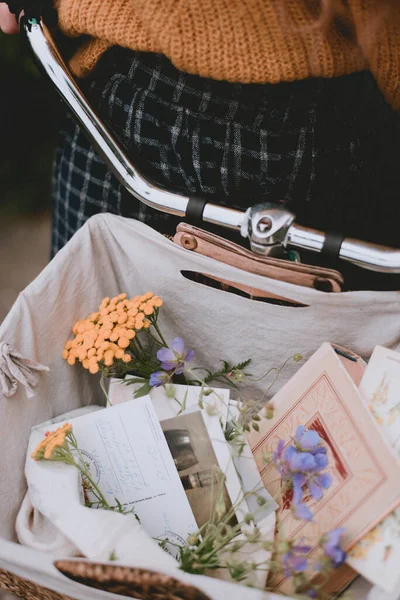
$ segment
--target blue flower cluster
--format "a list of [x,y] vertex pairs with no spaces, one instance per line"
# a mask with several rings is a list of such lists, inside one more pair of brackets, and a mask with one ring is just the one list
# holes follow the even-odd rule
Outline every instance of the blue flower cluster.
[[312,520],[313,514],[309,507],[302,501],[307,490],[314,500],[319,500],[323,495],[323,490],[328,489],[332,483],[332,478],[330,474],[321,472],[328,466],[327,449],[321,444],[322,440],[318,433],[312,430],[308,430],[301,424],[297,429],[294,438],[294,442],[284,450],[285,444],[283,440],[279,440],[276,450],[273,455],[273,461],[283,480],[291,485],[293,489],[293,496],[292,509],[295,516],[305,520]]

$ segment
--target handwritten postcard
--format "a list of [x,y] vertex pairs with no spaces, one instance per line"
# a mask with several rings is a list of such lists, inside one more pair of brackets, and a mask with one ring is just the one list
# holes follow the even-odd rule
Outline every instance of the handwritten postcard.
[[[382,347],[377,346],[374,351],[360,385],[360,391],[375,421],[384,435],[384,439],[392,448],[396,456],[400,459],[400,354]],[[365,536],[350,552],[348,562],[352,567],[366,578],[389,593],[400,589],[400,509],[398,508]]]
[[[103,410],[71,420],[79,446],[91,469],[91,473],[110,505],[116,505],[116,498],[124,507],[133,507],[145,531],[153,537],[161,540],[166,539],[173,542],[184,545],[188,535],[197,530],[197,525],[174,461],[153,406],[149,397],[143,397],[107,410]],[[173,546],[169,544],[169,549],[173,554]]]
[[[306,499],[315,515],[313,522],[300,521],[294,518],[290,509],[290,490],[284,495],[280,509],[280,516],[283,530],[288,539],[304,537],[308,540],[317,540],[322,534],[336,527],[345,527],[344,543],[348,550],[400,503],[400,468],[390,449],[386,446],[374,421],[344,363],[330,344],[325,343],[277,394],[272,400],[275,410],[273,420],[261,420],[259,433],[253,431],[249,436],[249,441],[263,480],[269,493],[275,495],[280,484],[279,475],[272,462],[265,465],[262,459],[263,453],[275,450],[279,439],[283,439],[286,445],[291,443],[298,424],[316,430],[326,443],[333,484],[316,505],[312,498]],[[311,556],[319,551],[316,546],[312,549]],[[280,586],[284,583],[283,579],[275,585]]]

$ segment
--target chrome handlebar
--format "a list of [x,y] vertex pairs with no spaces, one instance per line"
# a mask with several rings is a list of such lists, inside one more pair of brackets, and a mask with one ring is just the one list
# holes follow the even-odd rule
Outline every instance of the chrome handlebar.
[[[22,24],[26,37],[36,58],[57,89],[61,96],[80,123],[92,144],[103,158],[109,168],[131,195],[150,207],[185,219],[189,204],[194,201],[189,196],[169,192],[149,181],[139,172],[127,157],[120,145],[95,113],[67,68],[46,25],[41,20],[31,19],[27,21],[23,19]],[[278,205],[267,204],[255,206],[245,213],[207,201],[202,209],[202,221],[236,230],[240,230],[245,237],[249,237],[251,247],[254,252],[266,255],[276,253],[276,249],[291,247],[320,253],[324,248],[326,237],[325,233],[298,225],[294,221],[294,215]],[[340,245],[339,258],[370,270],[389,273],[400,273],[400,250],[347,238]]]

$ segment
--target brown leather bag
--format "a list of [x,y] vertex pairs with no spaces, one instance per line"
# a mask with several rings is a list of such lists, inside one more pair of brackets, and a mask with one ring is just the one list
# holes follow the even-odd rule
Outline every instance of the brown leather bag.
[[[237,244],[186,223],[180,223],[173,238],[174,242],[189,250],[257,275],[327,292],[342,292],[343,278],[338,271],[281,259],[259,256]],[[228,288],[239,290],[252,298],[272,298],[284,300],[265,292],[236,283],[224,281],[220,281],[222,289],[232,291]],[[215,281],[216,279],[203,272],[202,276]]]

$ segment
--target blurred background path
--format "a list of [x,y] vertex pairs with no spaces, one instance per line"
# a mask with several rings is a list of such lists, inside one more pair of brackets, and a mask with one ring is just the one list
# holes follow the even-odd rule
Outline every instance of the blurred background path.
[[4,318],[19,294],[40,272],[47,264],[50,254],[50,215],[48,211],[37,215],[24,215],[5,218],[1,219],[0,254],[1,258],[0,265],[0,323]]
[[[47,81],[41,78],[27,55],[19,36],[5,36],[0,33],[0,79],[1,83],[0,106],[0,324],[19,294],[40,272],[47,264],[50,254],[50,188],[52,160],[58,131],[62,122],[63,108]],[[12,595],[0,591],[0,600],[16,600]]]

